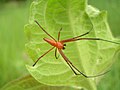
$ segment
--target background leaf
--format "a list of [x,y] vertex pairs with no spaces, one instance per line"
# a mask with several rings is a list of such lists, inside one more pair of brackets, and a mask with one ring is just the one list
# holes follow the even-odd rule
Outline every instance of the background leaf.
[[[86,6],[87,4],[88,3],[84,0],[73,0],[75,1],[69,0],[65,0],[64,2],[60,0],[39,0],[39,2],[33,2],[31,6],[31,11],[30,20],[29,24],[25,26],[25,32],[28,38],[28,43],[26,44],[26,48],[29,55],[33,60],[34,61],[42,54],[51,47],[50,46],[42,40],[44,36],[48,37],[47,36],[44,32],[40,31],[40,29],[34,22],[34,20],[37,20],[44,28],[48,32],[53,36],[57,38],[57,33],[62,26],[63,30],[61,34],[61,39],[64,39],[79,35],[88,31],[92,28],[92,23],[93,25],[93,29],[90,35],[86,36],[89,37],[96,37],[103,38],[109,40],[113,40],[114,42],[114,39],[110,31],[108,24],[107,25],[106,12],[104,11],[100,12],[100,11],[93,8],[94,7]],[[113,58],[117,49],[117,45],[105,42],[99,41],[79,41],[81,42],[69,43],[67,46],[65,51],[64,52],[74,65],[88,75],[95,75],[103,72],[110,67],[113,62]],[[48,85],[56,86],[69,86],[83,88],[91,90],[96,90],[96,88],[95,81],[98,80],[87,79],[82,76],[75,76],[65,63],[61,56],[58,60],[55,60],[54,53],[53,51],[48,54],[43,58],[38,63],[35,67],[29,66],[27,66],[27,68],[31,74],[35,79],[41,83]]]
[[28,19],[28,12],[30,3],[28,1],[27,4],[23,2],[20,3],[16,2],[10,2],[8,3],[0,3],[0,35],[0,87],[12,80],[17,78],[26,73],[28,73],[28,72],[25,67],[25,62],[29,62],[26,60],[28,60],[27,55],[25,53],[24,46],[25,42],[25,38],[23,28],[24,30],[24,25],[27,23]]
[[120,33],[120,29],[119,31],[120,28],[119,23],[120,16],[119,18],[120,13],[119,8],[120,8],[119,4],[120,6],[120,1],[118,0],[98,0],[100,1],[92,0],[88,0],[89,4],[94,6],[100,9],[101,10],[107,10],[108,14],[108,21],[110,25],[110,27],[114,36],[117,37],[119,37]]
[[38,82],[30,75],[26,75],[26,76],[20,78],[10,82],[4,86],[1,90],[57,90],[55,89],[60,90],[79,90],[77,89],[73,89],[72,87],[68,87],[60,86],[62,87],[58,86],[49,86],[42,84]]
[[[94,6],[100,9],[101,10],[106,10],[108,14],[108,21],[113,35],[117,38],[119,38],[120,36],[120,24],[119,26],[120,20],[119,22],[120,16],[119,18],[120,13],[119,8],[120,8],[119,4],[120,6],[120,1],[118,0],[98,0],[100,1],[94,0],[88,0],[89,4]],[[120,69],[120,64],[119,66],[120,61],[120,57],[119,57],[118,57],[114,63],[111,69],[111,72],[103,78],[102,77],[102,81],[98,84],[98,90],[119,90],[120,86],[119,88],[120,83],[119,81],[120,71],[119,73]],[[119,55],[117,56],[120,56],[120,53]],[[113,84],[114,82],[114,86]]]

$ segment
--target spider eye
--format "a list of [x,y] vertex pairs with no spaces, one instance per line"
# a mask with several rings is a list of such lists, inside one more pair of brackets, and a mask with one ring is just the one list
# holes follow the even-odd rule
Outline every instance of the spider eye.
[[66,46],[66,44],[63,45]]
[[63,51],[65,48],[66,47],[63,47]]

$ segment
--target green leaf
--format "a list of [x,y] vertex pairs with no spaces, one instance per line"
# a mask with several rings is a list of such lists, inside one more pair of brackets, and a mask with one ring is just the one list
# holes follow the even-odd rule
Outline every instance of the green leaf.
[[71,87],[57,86],[49,86],[42,84],[38,82],[30,75],[26,75],[26,76],[20,78],[10,82],[1,88],[1,90],[49,90],[47,89],[52,90],[77,90],[79,89],[74,89]]
[[[93,28],[93,29],[89,35],[85,36],[86,37],[92,37],[97,38],[95,37],[103,38],[103,39],[115,41],[115,40],[110,31],[107,21],[107,15],[105,11],[100,11],[88,5],[87,4],[86,0],[39,0],[37,1],[32,3],[31,8],[31,13],[30,17],[29,22],[30,23],[25,26],[25,32],[28,39],[28,41],[26,44],[26,49],[29,55],[33,61],[36,61],[38,57],[39,57],[48,50],[51,46],[43,40],[44,37],[51,38],[45,34],[33,20],[37,20],[44,29],[51,35],[57,39],[57,36],[60,29],[62,26],[61,39],[66,39],[80,35],[84,33],[85,33]],[[104,72],[111,66],[115,59],[113,59],[117,52],[116,52],[120,47],[118,47],[119,45],[102,41],[78,41],[76,42],[68,43],[65,50],[64,51],[65,54],[74,65],[80,70],[87,75],[96,75]],[[62,57],[60,56],[58,60],[56,60],[54,55],[54,51],[51,51],[50,53],[45,56],[37,63],[35,67],[32,67],[32,65],[27,65],[27,68],[31,75],[39,82],[46,85],[57,86],[70,86],[76,88],[83,88],[86,90],[96,90],[96,84],[100,77],[98,77],[95,79],[88,79],[84,77],[81,75],[76,76],[68,66]]]

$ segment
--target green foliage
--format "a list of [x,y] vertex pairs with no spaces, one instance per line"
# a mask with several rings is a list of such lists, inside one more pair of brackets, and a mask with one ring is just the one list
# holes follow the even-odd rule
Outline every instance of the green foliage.
[[5,2],[16,1],[27,1],[25,0],[0,0],[0,4],[1,2]]
[[26,60],[26,56],[24,52],[25,51],[24,48],[25,40],[24,33],[23,28],[24,30],[24,25],[27,21],[28,20],[27,16],[28,14],[28,10],[29,10],[27,6],[29,5],[25,5],[21,3],[20,7],[17,3],[8,3],[10,4],[5,4],[2,9],[0,9],[0,41],[0,87],[12,80],[17,78],[24,74],[28,71],[25,68],[24,61]]
[[112,33],[115,35],[113,36],[120,37],[120,24],[119,26],[120,20],[118,19],[120,19],[119,15],[120,17],[120,10],[119,12],[120,6],[120,0],[88,0],[90,5],[91,5],[95,6],[101,10],[107,10],[108,14],[108,21],[110,25],[110,27],[112,31]]
[[[34,2],[33,2],[31,6],[31,10],[30,21],[28,25],[26,25],[25,30],[26,36],[28,37],[28,41],[26,45],[26,49],[29,55],[33,60],[34,61],[47,50],[51,47],[47,43],[42,40],[44,36],[48,36],[35,24],[34,20],[37,20],[42,26],[48,32],[53,36],[57,38],[57,33],[62,26],[63,30],[61,34],[61,39],[64,39],[72,37],[79,35],[88,31],[92,28],[92,23],[93,25],[93,29],[91,33],[86,37],[96,37],[103,38],[105,39],[114,41],[115,40],[112,35],[110,31],[109,27],[107,23],[107,18],[105,10],[100,12],[100,11],[90,6],[88,6],[86,1],[84,0],[73,0],[75,1],[69,0],[64,0],[64,2],[60,0],[42,0]],[[65,54],[77,68],[88,75],[95,75],[103,72],[111,66],[114,61],[113,57],[115,57],[117,49],[118,49],[118,45],[113,44],[111,43],[100,41],[77,41],[79,42],[69,43],[67,46],[65,51],[64,52]],[[85,78],[82,76],[75,76],[65,63],[62,57],[55,61],[54,52],[51,52],[43,58],[38,63],[35,67],[29,66],[27,66],[27,68],[33,77],[38,81],[46,85],[59,86],[68,86],[76,88],[83,88],[89,90],[96,90],[96,84],[98,80],[99,82],[100,76],[96,79],[89,79]]]
[[[119,18],[120,14],[120,10],[119,12],[120,7],[119,4],[120,6],[120,1],[118,0],[88,0],[90,5],[92,5],[100,9],[101,10],[107,10],[108,14],[108,20],[112,33],[115,37],[120,38],[120,24],[119,26],[120,22],[120,16]],[[120,53],[119,56],[113,65],[110,72],[105,76],[99,84],[98,86],[98,90],[119,90],[120,86],[120,80],[119,82],[120,76]]]
[[58,86],[48,86],[40,83],[35,80],[32,76],[28,75],[26,76],[25,76],[16,80],[15,80],[11,82],[10,82],[3,87],[2,90],[67,90],[65,89],[72,90],[80,90],[78,89],[74,89],[70,87]]

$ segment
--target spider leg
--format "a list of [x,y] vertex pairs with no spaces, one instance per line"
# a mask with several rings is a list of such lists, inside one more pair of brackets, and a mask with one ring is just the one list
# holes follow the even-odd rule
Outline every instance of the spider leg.
[[73,39],[63,40],[60,42],[64,43],[76,41],[81,40],[95,40],[104,41],[117,44],[120,44],[119,42],[116,42],[112,41],[99,38],[76,38],[78,39]]
[[61,28],[58,33],[58,42],[60,39],[60,34],[62,30],[62,28]]
[[57,47],[55,50],[55,58],[58,59],[60,57],[58,56],[57,55]]
[[[101,76],[109,72],[109,71],[102,73],[102,74],[94,75],[94,76],[88,76],[83,73],[74,66],[70,60],[65,56],[61,49],[58,49],[61,55],[69,66],[75,74],[75,75],[83,75],[84,77],[86,77],[86,78],[94,78],[95,77]],[[76,73],[75,70],[79,72],[79,74]],[[74,70],[74,69],[76,69]]]
[[76,39],[89,34],[93,29],[93,25],[92,23],[92,28],[87,32],[75,37],[64,40],[61,41],[63,42],[69,41],[75,39]]
[[47,51],[37,59],[33,65],[34,67],[38,61],[44,56],[56,47],[53,47]]
[[78,38],[80,39],[76,39],[76,41],[79,40],[97,40],[104,41],[117,44],[120,44],[120,43],[112,41],[99,38]]
[[56,41],[55,38],[50,35],[39,23],[35,20],[33,20],[37,23],[35,24],[38,24],[39,27],[50,37],[54,40]]

